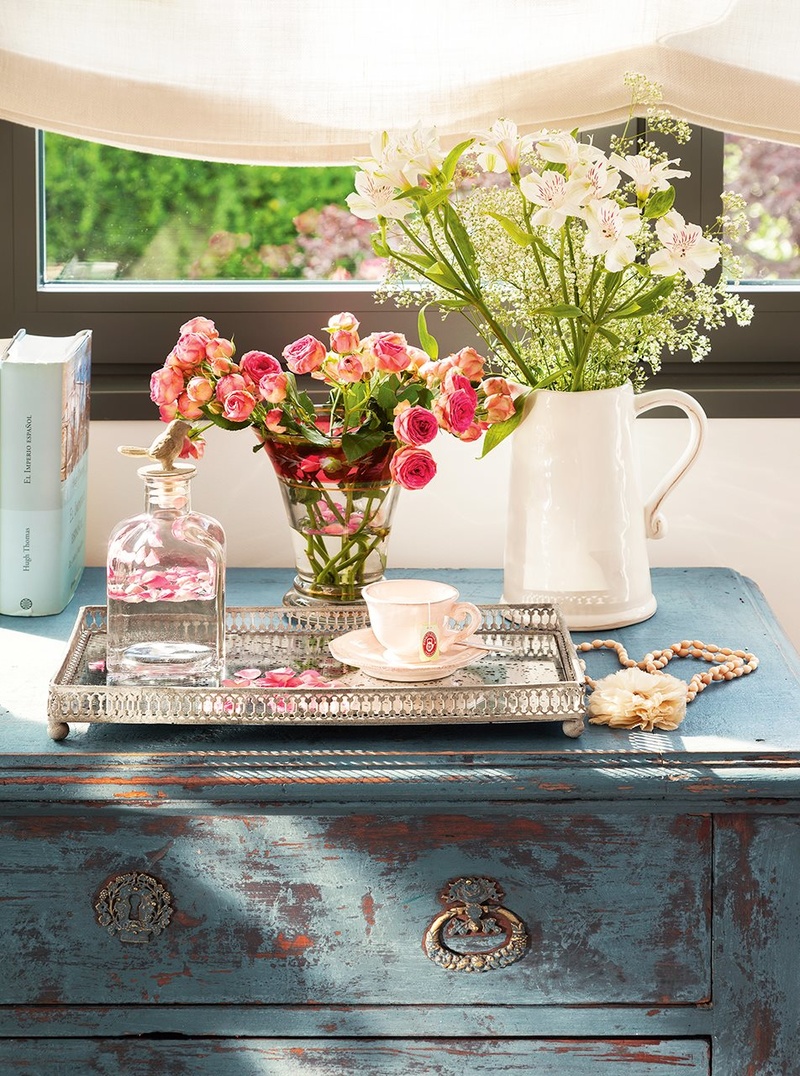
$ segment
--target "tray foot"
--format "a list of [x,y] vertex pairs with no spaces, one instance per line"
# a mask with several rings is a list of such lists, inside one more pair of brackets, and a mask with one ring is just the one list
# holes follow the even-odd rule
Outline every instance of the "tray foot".
[[585,723],[583,717],[568,719],[562,723],[563,732],[568,736],[574,738],[579,737],[585,729]]
[[65,722],[57,722],[48,725],[48,732],[51,738],[56,741],[60,741],[66,738],[69,733],[69,724]]

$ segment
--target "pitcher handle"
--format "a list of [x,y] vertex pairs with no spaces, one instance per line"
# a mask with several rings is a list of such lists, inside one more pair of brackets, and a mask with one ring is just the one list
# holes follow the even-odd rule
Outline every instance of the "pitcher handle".
[[707,428],[707,417],[702,407],[692,396],[679,390],[666,388],[653,390],[634,396],[634,410],[636,416],[658,407],[675,406],[684,412],[689,421],[690,431],[688,443],[680,457],[653,491],[644,505],[645,529],[647,538],[662,538],[666,532],[666,520],[660,510],[664,500],[671,490],[684,476],[695,461],[703,444]]

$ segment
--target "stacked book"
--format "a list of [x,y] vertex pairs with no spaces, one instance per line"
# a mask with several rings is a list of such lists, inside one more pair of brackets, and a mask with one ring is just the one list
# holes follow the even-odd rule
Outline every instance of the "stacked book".
[[84,567],[87,499],[91,330],[84,330],[71,337],[40,337],[20,330],[13,339],[0,341],[0,614],[23,616],[47,615],[60,612],[73,596]]

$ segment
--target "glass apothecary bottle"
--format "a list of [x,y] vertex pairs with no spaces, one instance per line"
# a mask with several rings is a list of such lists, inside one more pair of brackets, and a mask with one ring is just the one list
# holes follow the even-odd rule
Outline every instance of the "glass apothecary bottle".
[[[117,524],[109,539],[107,566],[107,642],[106,671],[108,684],[216,686],[222,679],[224,663],[224,614],[225,538],[221,525],[211,517],[190,510],[190,483],[197,470],[193,465],[162,456],[161,462],[141,467],[138,472],[145,485],[145,511]],[[150,450],[119,449],[126,454],[152,455],[156,441]]]

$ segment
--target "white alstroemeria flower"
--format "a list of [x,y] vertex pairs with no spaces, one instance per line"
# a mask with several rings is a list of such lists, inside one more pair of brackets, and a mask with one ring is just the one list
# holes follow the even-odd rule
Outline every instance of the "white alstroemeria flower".
[[633,241],[628,237],[638,231],[641,225],[640,213],[636,207],[621,208],[613,201],[609,199],[590,201],[586,206],[583,215],[588,228],[584,243],[585,252],[593,257],[604,255],[605,268],[610,272],[619,272],[635,260],[637,251]]
[[570,133],[563,131],[554,132],[544,132],[535,140],[537,151],[541,157],[549,162],[566,165],[569,174],[579,166],[604,157],[603,152],[589,143],[578,142]]
[[671,165],[680,163],[679,158],[654,164],[649,158],[643,155],[629,155],[623,158],[617,154],[612,154],[610,159],[612,164],[633,179],[637,198],[640,202],[644,202],[649,196],[652,191],[664,190],[668,187],[670,178],[685,178],[690,176],[690,172],[683,170],[670,168]]
[[362,171],[355,174],[355,181],[356,192],[347,196],[346,201],[352,215],[365,220],[374,219],[379,216],[390,219],[402,219],[413,211],[413,204],[407,198],[396,199],[397,188],[379,176]]
[[587,199],[601,199],[605,198],[618,187],[621,178],[619,172],[610,166],[606,158],[602,157],[578,165],[574,170],[570,178],[583,181],[588,185]]
[[413,185],[417,184],[420,174],[430,174],[439,169],[445,158],[446,154],[439,142],[435,128],[425,128],[418,124],[415,128],[401,137],[399,145],[400,153],[407,158],[408,164],[404,172],[405,176]]
[[519,136],[517,125],[509,120],[497,120],[488,131],[481,134],[473,147],[478,156],[478,164],[483,170],[495,173],[512,172],[519,172],[521,154],[531,147],[533,140],[531,136]]
[[421,174],[430,174],[440,167],[446,155],[439,143],[435,128],[426,128],[419,125],[413,129],[399,134],[384,131],[372,138],[370,145],[371,157],[356,158],[356,162],[368,173],[386,180],[398,190],[405,190],[417,185]]
[[578,216],[589,186],[584,182],[565,178],[559,171],[547,170],[540,175],[533,171],[520,179],[520,188],[523,194],[530,202],[542,207],[532,216],[532,224],[548,226],[557,229],[562,227],[568,216]]
[[707,271],[715,266],[720,260],[720,251],[717,243],[704,237],[700,226],[686,223],[681,215],[675,211],[671,211],[656,222],[656,232],[664,247],[651,254],[648,260],[652,270],[658,275],[671,276],[681,269],[693,284],[699,283]]

